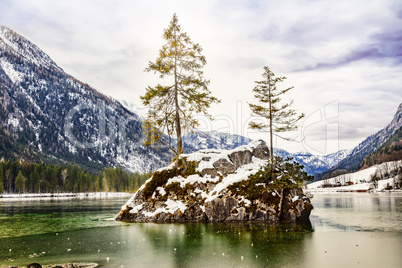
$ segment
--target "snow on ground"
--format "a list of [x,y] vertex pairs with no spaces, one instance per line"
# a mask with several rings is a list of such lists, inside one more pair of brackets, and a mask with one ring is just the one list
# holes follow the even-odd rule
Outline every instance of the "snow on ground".
[[373,188],[372,184],[370,183],[360,183],[362,184],[357,184],[345,186],[338,187],[320,188],[309,188],[308,186],[308,192],[321,193],[341,192],[355,192],[364,191],[366,192]]
[[238,168],[234,174],[230,174],[223,178],[223,180],[215,186],[213,190],[208,194],[209,193],[206,193],[208,197],[205,201],[205,202],[209,202],[213,200],[219,196],[219,193],[225,189],[229,186],[235,183],[248,179],[249,176],[253,175],[258,172],[258,171],[263,165],[267,163],[268,162],[257,158],[253,158],[253,162],[249,164],[241,166],[242,167]]
[[35,193],[13,194],[0,194],[0,198],[5,199],[13,199],[34,198],[57,198],[76,197],[81,197],[79,198],[88,197],[113,197],[126,196],[130,196],[131,194],[130,193],[118,192],[93,192],[91,193]]
[[[187,208],[186,204],[181,201],[177,201],[169,199],[165,202],[166,207],[157,209],[153,212],[142,212],[145,216],[150,217],[152,217],[160,213],[167,213],[174,214],[176,210],[180,209],[181,212],[184,212]],[[130,213],[134,213],[132,209],[130,212]]]
[[[195,183],[203,183],[205,184],[209,182],[215,182],[215,183],[219,181],[219,177],[213,178],[212,179],[210,175],[204,175],[206,176],[202,177],[196,174],[192,175],[191,175],[186,178],[185,178],[181,176],[177,176],[169,179],[167,183],[166,182],[166,186],[176,182],[179,183],[181,188],[184,188],[186,185],[187,184],[193,185]],[[161,188],[164,190],[161,186],[160,188]]]
[[[366,169],[358,171],[354,173],[345,174],[329,179],[319,181],[311,183],[307,185],[307,189],[311,192],[319,193],[332,192],[339,192],[362,191],[368,191],[374,189],[373,185],[371,181],[371,176],[380,171],[383,173],[388,172],[395,166],[402,166],[402,161],[392,161],[370,167]],[[378,185],[376,191],[382,191],[389,185],[393,185],[394,178],[387,178],[389,179],[379,180]],[[335,187],[321,188],[325,184],[335,184],[338,182],[342,184],[352,181],[353,185]]]
[[[206,198],[205,203],[210,202],[216,198],[219,197],[220,193],[230,185],[248,179],[249,176],[255,174],[263,166],[267,164],[267,160],[263,160],[253,156],[250,163],[240,167],[233,173],[223,177],[221,182],[219,182],[220,178],[218,177],[213,178],[207,174],[203,176],[196,174],[191,175],[186,178],[180,176],[176,176],[168,180],[166,184],[179,183],[182,188],[189,184],[199,183],[204,184],[211,182],[216,184],[214,188],[208,192],[198,188],[194,190],[194,193],[201,194],[202,198]],[[235,152],[248,150],[252,152],[262,142],[257,140],[245,145],[236,148],[232,150],[221,150],[207,149],[201,150],[195,153],[183,154],[179,157],[188,161],[196,161],[199,163],[196,171],[201,172],[205,169],[214,169],[213,164],[220,159],[224,159],[231,163],[229,155]],[[162,212],[171,213],[179,209],[183,212],[186,208],[185,204],[181,201],[168,199],[165,203],[165,208],[160,208],[153,212],[141,212],[145,215],[150,217]],[[128,207],[132,207],[130,213],[136,213],[142,209],[142,204],[135,206],[133,202],[138,192],[121,208],[124,210]],[[156,192],[164,196],[166,193],[162,187],[158,187],[151,197],[156,198]],[[174,168],[174,163],[166,167],[158,169],[157,172]],[[138,190],[142,190],[145,186],[152,178],[151,178]],[[247,204],[251,203],[248,199],[242,200]]]
[[24,76],[24,74],[14,70],[13,65],[8,62],[4,60],[0,59],[0,67],[4,70],[6,74],[13,83],[18,84],[23,80]]

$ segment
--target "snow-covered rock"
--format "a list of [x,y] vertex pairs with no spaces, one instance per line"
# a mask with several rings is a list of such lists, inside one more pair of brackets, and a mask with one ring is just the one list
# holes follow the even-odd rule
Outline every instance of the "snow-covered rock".
[[266,187],[269,182],[251,185],[248,180],[267,164],[269,153],[268,149],[264,141],[258,140],[232,150],[218,150],[208,149],[199,151],[195,153],[181,155],[177,164],[173,163],[168,167],[157,170],[153,175],[134,195],[122,208],[116,219],[121,221],[138,222],[154,221],[158,222],[183,221],[294,221],[308,217],[312,208],[310,201],[303,193],[299,187],[295,187],[283,189],[273,189]]

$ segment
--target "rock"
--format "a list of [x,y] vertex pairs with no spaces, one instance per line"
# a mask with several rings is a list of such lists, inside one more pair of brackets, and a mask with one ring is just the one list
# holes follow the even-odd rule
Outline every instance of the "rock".
[[271,222],[286,221],[295,222],[309,217],[312,206],[310,201],[296,183],[284,189],[272,189],[266,186],[268,181],[264,179],[264,183],[256,183],[250,185],[251,177],[259,171],[261,167],[265,166],[269,157],[269,151],[264,141],[255,141],[246,146],[242,146],[230,151],[202,150],[196,153],[180,155],[180,166],[172,165],[154,172],[152,177],[146,182],[122,208],[120,212],[115,218],[117,220],[131,222],[175,222],[198,221],[220,222],[225,221],[267,221]]
[[243,150],[241,151],[237,151],[230,154],[229,157],[233,163],[236,169],[237,169],[242,166],[248,164],[252,162],[252,159],[253,153],[248,150]]
[[42,268],[42,266],[38,263],[31,263],[26,266],[28,268]]
[[218,221],[218,222],[226,220],[231,214],[232,210],[238,207],[238,202],[235,198],[231,197],[227,198],[217,198],[211,201],[212,202],[207,202],[205,206],[205,213],[209,221]]
[[236,170],[236,169],[235,165],[224,158],[222,158],[213,163],[214,168],[220,173],[224,176],[235,172]]
[[270,159],[269,158],[269,151],[265,142],[261,140],[260,144],[253,149],[252,154],[253,155],[258,158],[266,160]]
[[75,264],[71,263],[72,264],[67,264],[63,265],[63,268],[79,268],[79,266]]
[[[38,263],[31,263],[26,266],[28,268],[68,268],[94,268],[98,266],[98,264],[94,263],[81,263],[77,264],[71,263],[59,265],[58,264],[46,265],[43,266]],[[19,267],[14,267],[17,268]],[[11,268],[13,268],[12,266]]]
[[219,175],[217,170],[214,168],[205,168],[207,169],[203,169],[201,172],[201,176],[204,177],[206,175],[210,175],[212,179],[213,178],[214,178],[218,176]]

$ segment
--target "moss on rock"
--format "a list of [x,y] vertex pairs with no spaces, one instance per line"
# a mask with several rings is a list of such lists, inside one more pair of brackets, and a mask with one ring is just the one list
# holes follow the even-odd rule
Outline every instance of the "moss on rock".
[[186,161],[186,158],[182,158],[178,160],[177,165],[171,168],[165,169],[159,171],[155,171],[152,175],[152,179],[147,182],[143,190],[143,194],[146,199],[150,198],[158,187],[162,187],[165,186],[169,179],[177,176],[181,176],[185,178],[191,175],[200,174],[196,170],[198,166],[198,162],[194,161]]

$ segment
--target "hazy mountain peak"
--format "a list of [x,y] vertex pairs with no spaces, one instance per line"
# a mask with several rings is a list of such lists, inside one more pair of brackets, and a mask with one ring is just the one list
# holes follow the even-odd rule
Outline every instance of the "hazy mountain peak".
[[34,44],[24,37],[20,35],[16,32],[4,26],[0,26],[0,49],[6,52],[23,57],[27,61],[38,66],[48,68],[55,68],[59,70],[62,70],[51,58]]

